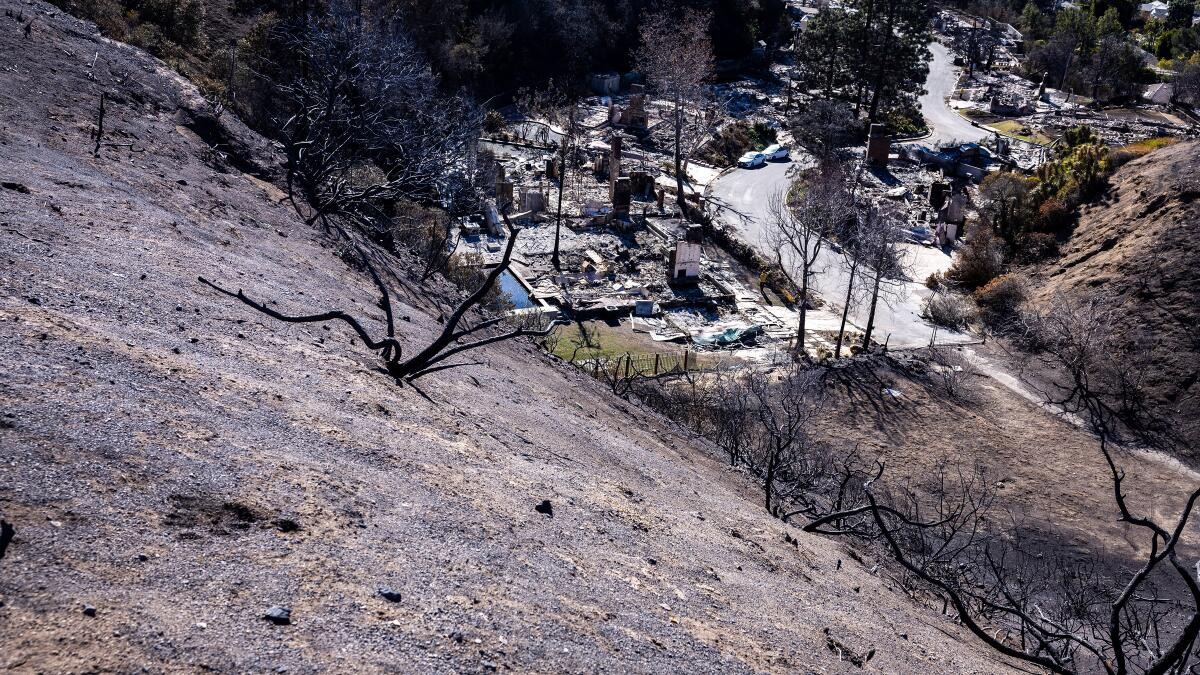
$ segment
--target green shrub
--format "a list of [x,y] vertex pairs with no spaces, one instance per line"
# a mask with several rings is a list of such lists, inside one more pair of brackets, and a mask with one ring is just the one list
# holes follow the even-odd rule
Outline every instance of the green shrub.
[[176,45],[170,41],[157,24],[149,22],[144,22],[137,25],[128,32],[126,36],[127,42],[165,60],[178,55],[179,51]]
[[124,40],[129,27],[125,14],[124,7],[117,0],[77,0],[70,2],[54,2],[60,7],[80,17],[94,22],[103,34],[108,37],[119,40]]
[[755,122],[749,130],[750,149],[759,150],[777,142],[777,130],[761,122]]
[[760,150],[777,141],[777,131],[763,123],[757,122],[751,125],[741,121],[728,125],[719,132],[716,137],[706,143],[700,150],[698,154],[701,159],[716,166],[732,166],[743,153],[753,150]]
[[910,104],[906,104],[888,112],[884,120],[887,127],[892,133],[902,137],[920,135],[928,130],[923,116],[918,108]]
[[143,0],[134,4],[134,8],[138,11],[141,21],[155,24],[170,40],[184,47],[196,47],[200,43],[205,15],[205,7],[202,0]]
[[711,140],[704,145],[698,153],[701,159],[716,166],[732,166],[740,156],[751,148],[753,141],[750,133],[751,127],[743,122],[736,122],[725,127]]

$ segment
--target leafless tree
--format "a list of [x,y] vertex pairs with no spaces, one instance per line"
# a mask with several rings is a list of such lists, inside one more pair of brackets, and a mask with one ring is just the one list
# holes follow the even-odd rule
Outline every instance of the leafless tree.
[[964,400],[969,394],[969,382],[975,371],[973,363],[958,348],[948,347],[931,346],[928,352],[930,363],[933,367],[937,379],[946,395],[955,400]]
[[1137,402],[1141,363],[1112,328],[1120,323],[1116,308],[1098,298],[1062,298],[1051,311],[1026,319],[1053,381],[1047,402],[1072,414],[1095,433],[1101,461],[1107,466],[1118,519],[1146,537],[1141,556],[1115,576],[1103,573],[1093,560],[1066,560],[1050,541],[1025,542],[1017,529],[1004,538],[989,536],[986,523],[976,517],[986,494],[976,489],[959,489],[946,504],[968,505],[921,514],[882,498],[871,484],[863,493],[865,504],[812,521],[826,523],[837,517],[868,513],[875,527],[853,533],[882,541],[889,555],[944,602],[979,640],[1009,657],[1059,673],[1103,672],[1108,674],[1193,672],[1197,665],[1196,644],[1200,631],[1200,571],[1192,561],[1182,561],[1181,545],[1200,495],[1200,487],[1189,488],[1178,514],[1167,519],[1141,512],[1130,504],[1121,463],[1119,441],[1149,439],[1145,424],[1131,424],[1131,402]]
[[389,209],[387,218],[391,225],[390,238],[404,243],[420,262],[420,280],[426,281],[436,274],[447,276],[458,245],[458,239],[454,237],[451,229],[452,221],[442,209],[428,209],[406,202],[398,202]]
[[571,356],[568,360],[574,364],[581,350],[594,350],[599,348],[596,329],[583,321],[577,319],[575,324],[577,328],[577,333],[571,337],[570,341],[573,347]]
[[1079,417],[1096,435],[1100,461],[1107,466],[1117,517],[1147,539],[1122,570],[1112,573],[1113,559],[1081,555],[1060,542],[1053,531],[1025,527],[1014,517],[997,512],[995,481],[980,467],[957,467],[942,460],[928,476],[896,487],[887,484],[883,462],[830,449],[809,431],[820,400],[819,370],[792,364],[776,375],[755,369],[718,374],[710,382],[715,393],[696,414],[704,416],[703,432],[763,481],[765,508],[784,521],[804,518],[803,530],[814,534],[849,537],[892,560],[884,571],[915,597],[938,603],[987,646],[1015,660],[1056,673],[1181,674],[1197,670],[1197,639],[1200,635],[1200,567],[1180,550],[1200,494],[1200,487],[1189,487],[1177,515],[1166,519],[1137,510],[1129,501],[1118,441],[1149,438],[1130,416],[1138,412],[1141,362],[1128,342],[1113,332],[1121,309],[1096,298],[1056,301],[1054,311],[1028,318],[1026,329],[1055,379],[1047,401]]
[[716,371],[711,387],[712,393],[712,404],[709,410],[703,412],[703,418],[709,431],[709,436],[728,454],[730,466],[737,466],[745,460],[751,437],[752,417],[754,413],[753,397],[743,378],[743,370],[739,368],[723,368]]
[[882,206],[870,205],[863,210],[863,223],[858,233],[864,239],[859,245],[869,290],[869,311],[863,337],[863,350],[869,350],[874,329],[878,303],[888,287],[903,278],[903,259],[898,248],[902,240],[901,215]]
[[596,356],[592,362],[592,372],[599,379],[607,384],[615,395],[627,399],[634,391],[636,386],[649,376],[632,355],[627,353],[614,358],[603,356]]
[[767,236],[768,245],[775,253],[775,262],[781,271],[799,291],[799,309],[797,349],[803,355],[809,292],[813,278],[818,272],[818,261],[828,239],[851,212],[851,200],[846,178],[837,164],[829,163],[810,173],[802,180],[771,195],[768,204],[770,220]]
[[1035,352],[1044,370],[1062,374],[1040,392],[1048,402],[1101,427],[1110,438],[1119,439],[1119,431],[1136,434],[1140,443],[1160,445],[1184,442],[1170,433],[1169,425],[1149,406],[1145,389],[1145,379],[1155,364],[1153,360],[1152,339],[1133,332],[1124,333],[1118,329],[1125,324],[1127,308],[1120,303],[1099,294],[1060,294],[1047,309],[1027,312],[1020,317],[1021,333],[1018,339]]
[[712,77],[714,61],[709,28],[712,18],[709,13],[681,7],[675,10],[665,10],[643,15],[640,31],[640,44],[636,57],[639,70],[644,73],[652,91],[672,104],[669,121],[673,135],[673,161],[679,207],[686,218],[691,216],[687,205],[685,187],[687,166],[692,156],[709,136],[716,117],[716,107],[711,102],[705,82]]
[[268,303],[253,300],[240,289],[234,292],[202,277],[198,281],[219,292],[234,298],[255,310],[283,322],[300,324],[339,321],[346,323],[362,340],[368,349],[379,353],[385,372],[399,383],[410,382],[431,373],[470,364],[463,362],[444,364],[447,359],[484,346],[523,336],[545,336],[555,329],[559,321],[541,322],[537,325],[503,316],[468,323],[468,317],[490,293],[502,274],[508,270],[519,231],[509,221],[507,214],[502,214],[509,233],[508,241],[501,262],[489,272],[480,286],[461,301],[445,320],[441,334],[428,345],[413,355],[405,358],[402,344],[396,336],[391,292],[361,248],[357,249],[362,262],[381,295],[379,303],[385,314],[385,335],[377,340],[357,318],[341,310],[305,315],[289,315],[271,308]]
[[540,118],[525,122],[544,126],[547,132],[553,131],[559,136],[557,166],[558,193],[555,220],[555,235],[552,256],[552,263],[556,270],[561,270],[560,241],[563,218],[563,198],[568,179],[576,167],[580,141],[585,131],[580,114],[578,96],[572,89],[556,86],[552,81],[545,91],[536,92],[524,97],[523,104],[530,114]]
[[792,364],[784,367],[776,379],[773,374],[751,369],[745,375],[747,394],[751,400],[753,425],[746,456],[748,465],[763,480],[765,508],[774,515],[781,515],[792,494],[798,490],[797,476],[809,475],[802,465],[812,457],[816,440],[811,431],[811,422],[821,403],[820,370]]
[[1193,105],[1200,104],[1200,58],[1193,58],[1183,65],[1178,72],[1174,81],[1175,87],[1172,98],[1176,101],[1189,103]]
[[836,233],[841,249],[844,266],[847,272],[846,292],[843,301],[838,333],[835,344],[834,358],[840,358],[850,311],[862,297],[862,279],[860,273],[865,257],[870,253],[867,236],[862,230],[865,222],[856,209],[851,218],[847,219]]
[[326,15],[281,23],[279,41],[299,66],[275,69],[290,74],[273,83],[281,111],[276,120],[277,134],[286,149],[288,187],[296,208],[314,223],[322,215],[338,213],[366,221],[379,215],[373,205],[401,197],[426,202],[441,200],[449,176],[469,170],[482,118],[477,109],[462,97],[442,95],[439,82],[416,47],[396,24],[366,22],[355,12],[336,4]]
[[991,69],[996,49],[999,45],[999,40],[992,32],[987,20],[972,19],[972,24],[970,28],[955,35],[953,39],[953,47],[955,51],[965,55],[968,66],[968,77],[974,77],[976,65],[982,65],[985,71]]
[[1137,86],[1140,70],[1144,67],[1138,55],[1138,48],[1123,34],[1102,35],[1098,40],[1088,65],[1084,70],[1084,75],[1090,87],[1093,100],[1101,100],[1102,92],[1106,92],[1114,98],[1132,94]]

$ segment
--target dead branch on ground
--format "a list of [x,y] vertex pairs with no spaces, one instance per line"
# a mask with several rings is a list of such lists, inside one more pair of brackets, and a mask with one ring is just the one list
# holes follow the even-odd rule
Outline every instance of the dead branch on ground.
[[509,240],[500,263],[491,270],[479,287],[462,301],[446,320],[442,333],[427,346],[408,358],[403,358],[403,346],[395,335],[395,323],[390,290],[360,247],[359,256],[381,295],[380,305],[385,314],[386,336],[376,340],[359,320],[340,309],[311,315],[288,315],[270,308],[268,304],[254,300],[239,289],[234,292],[200,276],[199,281],[219,292],[234,298],[255,310],[282,322],[303,324],[341,321],[350,326],[370,350],[379,352],[386,372],[399,383],[410,382],[429,374],[470,364],[464,363],[444,363],[451,357],[492,344],[524,336],[546,336],[563,322],[557,320],[551,321],[545,326],[519,322],[509,330],[496,334],[481,336],[509,320],[504,316],[491,318],[460,328],[468,314],[480,304],[508,269],[519,231],[511,222],[506,214],[501,214],[509,233]]

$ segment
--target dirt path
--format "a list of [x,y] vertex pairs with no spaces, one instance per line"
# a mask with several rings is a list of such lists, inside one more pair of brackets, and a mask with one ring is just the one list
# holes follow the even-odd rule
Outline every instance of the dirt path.
[[[975,369],[1055,418],[1066,422],[1082,430],[1087,430],[1087,424],[1085,420],[1055,404],[1049,402],[1044,394],[1033,391],[1032,385],[1011,372],[1005,367],[995,362],[983,353],[981,349],[971,346],[966,346],[961,349]],[[1200,473],[1169,454],[1154,449],[1124,447],[1123,451],[1134,455],[1146,461],[1155,463],[1187,480],[1200,484]]]

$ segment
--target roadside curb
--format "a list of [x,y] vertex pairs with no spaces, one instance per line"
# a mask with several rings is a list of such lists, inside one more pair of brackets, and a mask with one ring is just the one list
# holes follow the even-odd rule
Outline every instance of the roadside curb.
[[929,138],[935,133],[931,130],[923,134],[914,136],[900,137],[891,139],[890,143],[909,143]]
[[734,171],[738,167],[727,167],[721,171],[711,180],[708,183],[705,187],[702,196],[707,203],[710,193],[714,184],[722,178]]

